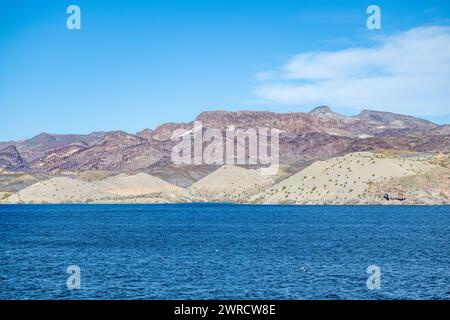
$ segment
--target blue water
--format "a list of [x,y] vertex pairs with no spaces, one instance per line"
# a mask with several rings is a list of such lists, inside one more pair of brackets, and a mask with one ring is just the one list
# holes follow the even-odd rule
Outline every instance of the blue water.
[[[450,299],[450,206],[425,207],[331,206],[257,206],[214,204],[186,204],[178,205],[0,205],[0,299],[277,299]],[[369,290],[366,284],[367,276],[366,269],[370,264],[381,267],[381,289]],[[78,265],[81,270],[81,290],[68,290],[66,284],[69,275],[65,272],[69,265]]]

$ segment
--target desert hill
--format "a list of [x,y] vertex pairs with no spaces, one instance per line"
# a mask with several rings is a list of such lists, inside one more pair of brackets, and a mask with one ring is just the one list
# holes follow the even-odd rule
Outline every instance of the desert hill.
[[[402,178],[416,176],[425,176],[441,168],[430,162],[428,157],[423,158],[419,157],[389,157],[382,154],[359,152],[346,155],[342,157],[337,157],[324,161],[317,161],[303,170],[260,193],[252,197],[251,200],[260,203],[287,203],[310,204],[336,204],[377,203],[386,194],[381,187],[375,194],[372,185],[378,183],[392,183]],[[399,199],[402,201],[407,199]]]
[[123,174],[99,180],[89,181],[66,177],[57,177],[35,183],[11,195],[5,199],[5,203],[104,203],[126,201],[131,198],[136,202],[136,199],[141,199],[143,203],[147,198],[154,202],[180,201],[190,199],[187,193],[184,189],[168,183],[160,179],[144,173],[129,176]]
[[[367,110],[353,116],[341,115],[324,105],[307,112],[278,113],[265,111],[205,111],[188,123],[168,123],[133,134],[122,131],[96,132],[86,135],[69,134],[63,135],[43,133],[27,140],[0,142],[0,202],[48,202],[52,203],[75,202],[157,202],[222,201],[268,203],[382,203],[396,201],[404,203],[448,203],[448,166],[442,164],[438,157],[448,158],[450,151],[450,127],[407,115]],[[264,165],[245,166],[197,164],[177,164],[172,162],[172,151],[177,142],[170,139],[174,131],[179,129],[188,130],[183,136],[192,137],[194,121],[201,121],[204,133],[207,128],[218,129],[224,134],[227,130],[264,128],[279,129],[280,172],[270,178],[261,174]],[[438,182],[433,185],[431,178]]]
[[263,175],[260,170],[242,168],[242,167],[230,165],[224,165],[212,173],[192,185],[188,189],[192,195],[210,200],[227,201],[244,201],[251,195],[269,185],[273,182],[274,177]]
[[183,188],[173,185],[158,178],[145,173],[138,173],[138,174],[129,176],[129,175],[122,174],[110,177],[97,182],[97,185],[107,192],[114,194],[120,197],[128,197],[138,195],[143,195],[159,193],[179,193],[183,192]]
[[108,198],[110,194],[100,188],[96,184],[65,177],[56,177],[51,179],[38,182],[12,195],[6,199],[8,203],[56,203],[87,202],[96,199]]
[[358,152],[321,161],[316,161],[304,167],[282,167],[276,175],[268,176],[262,173],[265,169],[250,169],[238,166],[226,165],[203,177],[186,189],[145,173],[111,175],[107,172],[86,172],[78,176],[41,177],[24,174],[14,174],[14,182],[0,191],[0,202],[5,203],[162,203],[211,201],[245,203],[292,204],[450,204],[450,157],[444,154],[432,155],[425,153],[405,153],[396,150],[382,153]]

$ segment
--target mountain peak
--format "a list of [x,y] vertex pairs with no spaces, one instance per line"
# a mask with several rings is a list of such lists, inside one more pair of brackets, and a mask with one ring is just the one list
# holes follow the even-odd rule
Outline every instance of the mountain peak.
[[126,132],[119,130],[117,131],[113,131],[106,133],[104,137],[97,143],[100,144],[104,144],[104,143],[116,145],[132,145],[137,144],[143,142],[144,139],[138,136],[126,133]]
[[382,123],[396,123],[397,125],[413,127],[420,127],[429,129],[433,129],[437,127],[437,125],[427,120],[408,115],[399,114],[390,112],[382,111],[366,110],[362,110],[356,117],[362,120],[377,122]]
[[330,107],[326,106],[319,106],[308,112],[311,114],[334,114]]
[[147,140],[150,140],[152,138],[153,130],[147,128],[143,130],[136,133],[136,136],[143,138]]

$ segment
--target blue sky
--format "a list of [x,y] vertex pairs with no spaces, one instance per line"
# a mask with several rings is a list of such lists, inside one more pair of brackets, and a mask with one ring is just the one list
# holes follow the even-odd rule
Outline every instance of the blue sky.
[[[169,1],[68,1],[42,0],[38,1],[2,0],[0,4],[0,141],[27,138],[41,132],[58,133],[86,133],[102,130],[124,130],[132,133],[167,122],[191,121],[200,111],[220,109],[239,110],[308,111],[317,105],[328,104],[337,111],[352,115],[367,108],[414,114],[441,123],[450,122],[450,110],[447,106],[450,60],[446,52],[434,58],[434,53],[444,51],[449,43],[450,5],[449,0],[397,1],[322,0],[308,1],[259,0],[255,1]],[[368,30],[366,26],[366,9],[371,4],[378,4],[382,13],[382,30]],[[67,30],[66,25],[66,7],[74,3],[81,7],[81,30]],[[382,75],[373,77],[374,70]],[[355,71],[351,75],[343,69]]]

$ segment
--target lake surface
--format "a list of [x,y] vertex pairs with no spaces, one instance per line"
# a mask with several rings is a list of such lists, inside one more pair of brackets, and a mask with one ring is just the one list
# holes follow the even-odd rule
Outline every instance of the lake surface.
[[[337,206],[265,206],[214,204],[184,204],[180,205],[0,205],[0,299],[450,299],[450,206],[421,207]],[[66,282],[70,274],[66,273],[68,265],[78,265],[81,271],[81,289],[69,291]],[[369,290],[366,283],[369,276],[366,269],[370,265],[379,266],[381,271],[380,289]]]

